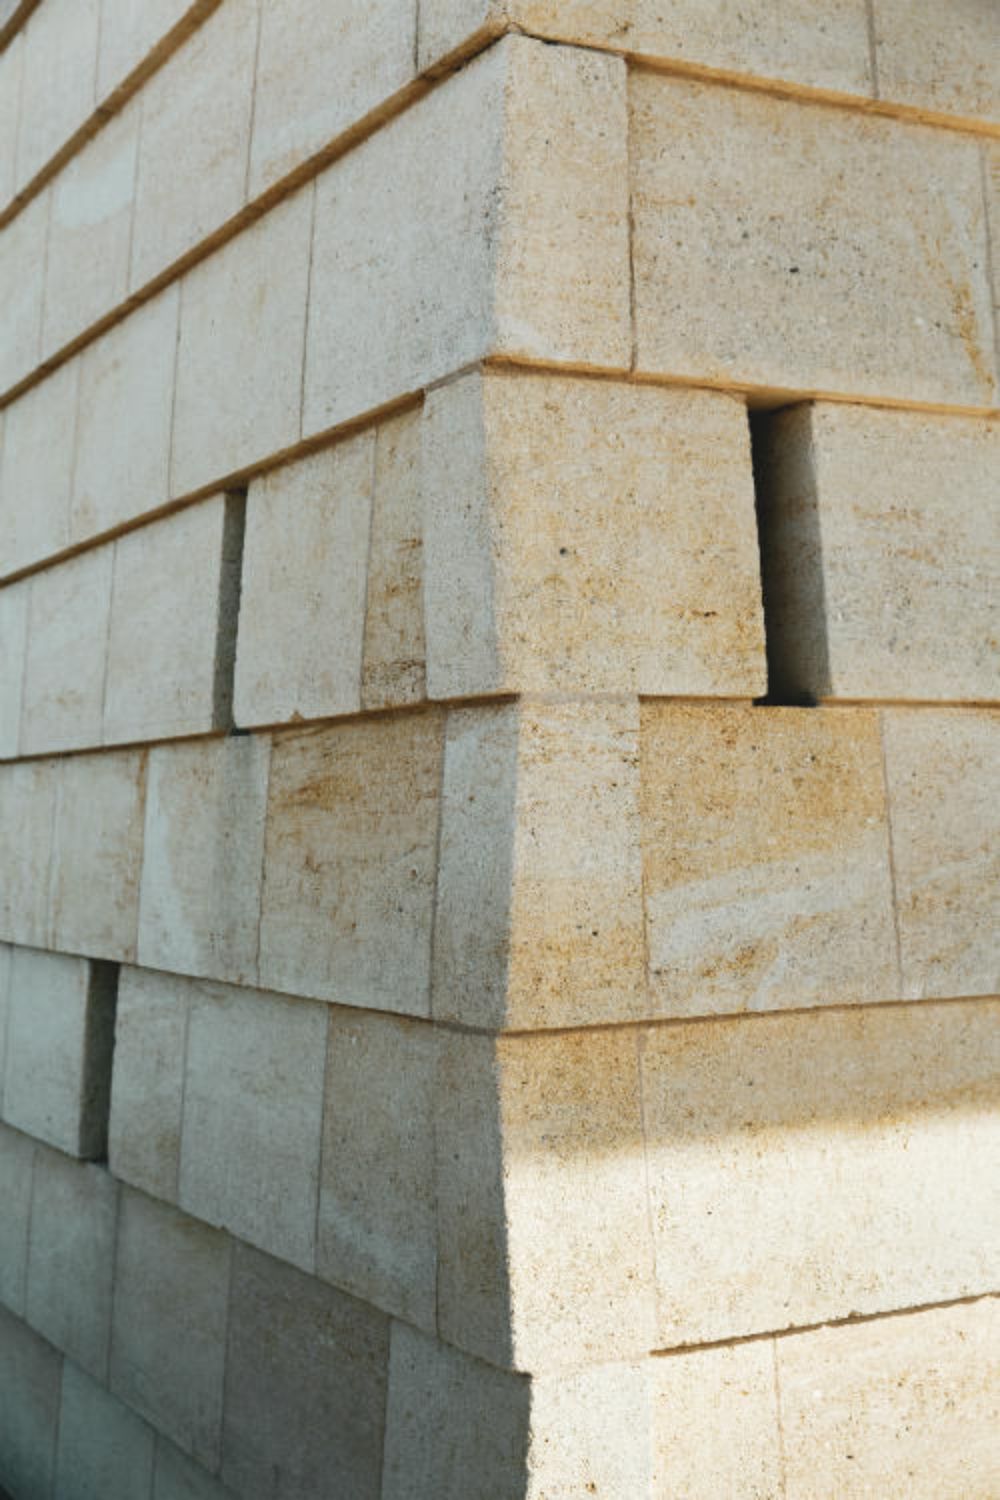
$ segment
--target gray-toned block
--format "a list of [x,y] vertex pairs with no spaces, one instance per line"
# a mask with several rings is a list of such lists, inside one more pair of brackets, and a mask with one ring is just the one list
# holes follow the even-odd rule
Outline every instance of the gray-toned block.
[[0,765],[0,938],[41,947],[49,941],[48,928],[49,881],[56,790],[60,767],[58,762],[40,760]]
[[153,1494],[153,1500],[234,1500],[233,1493],[194,1461],[163,1438],[158,1436],[156,1445]]
[[[42,560],[67,546],[69,532],[68,523],[80,361],[70,360],[12,404],[5,412],[3,452],[0,456],[0,557],[4,573]],[[0,282],[7,288],[16,280],[5,275],[4,249],[9,239],[46,207],[45,194],[37,199],[7,228],[0,241]]]
[[56,1496],[82,1500],[145,1500],[152,1492],[154,1433],[141,1419],[68,1361],[63,1374],[55,1487]]
[[[27,581],[0,589],[0,759],[12,759],[18,754],[28,625],[29,600],[31,584]],[[0,442],[2,442],[2,427],[0,427]]]
[[0,1308],[0,1483],[8,1489],[13,1497],[46,1497],[51,1494],[59,1413],[62,1358],[52,1347],[11,1314]]
[[24,1315],[33,1166],[36,1148],[34,1140],[4,1126],[0,1126],[0,1304],[19,1316]]
[[177,1198],[190,986],[170,975],[124,967],[120,975],[109,1131],[109,1163],[114,1175],[156,1197],[173,1202]]

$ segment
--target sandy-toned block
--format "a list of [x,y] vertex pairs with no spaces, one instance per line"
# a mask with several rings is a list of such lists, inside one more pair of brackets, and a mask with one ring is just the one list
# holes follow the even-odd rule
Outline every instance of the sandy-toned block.
[[52,761],[27,761],[0,767],[0,939],[43,947],[48,941],[48,902],[53,823],[59,765]]
[[313,1270],[322,1124],[327,1011],[324,1006],[267,994],[208,985],[190,985],[179,1195],[179,1205],[202,1220],[228,1228],[237,1236],[309,1271]]
[[1000,12],[990,0],[950,0],[946,7],[928,5],[921,0],[873,0],[874,38],[880,97],[922,108],[996,120],[1000,119]]
[[349,1005],[426,1016],[430,1011],[430,961],[444,725],[440,714],[427,712],[341,725],[317,731],[275,737],[272,750],[259,954],[260,983],[269,988]]
[[318,431],[418,388],[494,350],[626,368],[629,360],[626,125],[624,65],[617,58],[512,37],[490,50],[330,168],[318,181],[305,388],[304,432]]
[[58,1434],[55,1493],[77,1495],[83,1500],[137,1500],[151,1491],[155,1435],[150,1427],[88,1376],[68,1362],[64,1368]]
[[31,581],[27,648],[25,659],[20,741],[21,753],[32,754],[100,746],[101,741],[114,549],[104,545],[34,575]]
[[1000,1003],[977,1002],[773,1016],[651,1030],[645,1037],[642,1062],[644,1116],[659,1290],[659,1347],[708,1341],[967,1296],[996,1283],[1000,1240],[1000,1199],[984,1191],[1000,1146],[1000,1123],[995,1108],[1000,1041]]
[[531,1381],[531,1440],[528,1456],[527,1500],[547,1500],[551,1497],[587,1496],[658,1497],[659,1491],[651,1488],[651,1414],[648,1366],[643,1362],[615,1364],[565,1375],[548,1375]]
[[6,573],[36,562],[64,549],[69,539],[69,510],[79,369],[79,361],[73,360],[58,369],[6,409],[0,472],[0,565]]
[[115,1266],[115,1290],[110,1365],[110,1390],[203,1463],[215,1469],[220,1454],[227,1307],[232,1247],[226,1237],[171,1208],[126,1189],[122,1194]]
[[606,692],[751,697],[766,691],[759,566],[747,420],[742,404],[724,396],[568,378],[476,373],[433,392],[427,403],[424,434],[425,568],[429,693],[442,698],[513,692]]
[[986,406],[996,397],[978,145],[959,134],[645,72],[631,76],[635,294],[639,370],[776,387]]
[[[314,187],[308,185],[191,271],[183,283],[171,468],[172,494],[182,494],[242,469],[291,445],[299,438],[303,351]],[[360,359],[354,368],[355,381],[364,364]]]
[[482,1027],[519,1029],[618,1022],[643,1016],[646,1010],[638,794],[638,706],[634,698],[599,702],[525,703],[453,712],[448,719],[434,953],[433,1006],[434,1016]]
[[424,516],[421,454],[422,412],[413,410],[380,424],[376,432],[375,477],[368,570],[361,694],[364,709],[402,706],[423,700],[426,694],[423,559]]
[[234,1500],[233,1493],[193,1460],[158,1435],[156,1447],[153,1493],[152,1500]]
[[114,1176],[158,1198],[177,1202],[185,1064],[190,986],[170,975],[125,967],[121,969],[116,1012],[115,1045],[109,1129],[109,1165]]
[[7,1123],[76,1157],[99,1158],[105,1154],[114,1028],[116,973],[112,966],[35,949],[16,948],[11,960],[3,1109]]
[[432,1332],[436,1317],[436,1226],[433,1127],[436,1039],[433,1028],[416,1021],[336,1010],[330,1011],[316,1262],[318,1275],[371,1303]]
[[965,710],[885,711],[883,725],[894,861],[903,989],[906,998],[994,995],[1000,992],[1000,962],[996,940],[1000,927],[1000,713]]
[[1000,1458],[997,1451],[997,1384],[1000,1379],[1000,1303],[993,1297],[971,1303],[778,1339],[775,1346],[785,1457],[785,1488],[788,1500],[864,1500],[876,1494],[882,1500],[966,1500],[994,1495],[1000,1487]]
[[374,482],[375,431],[371,430],[255,480],[248,491],[234,702],[234,717],[240,725],[267,724],[348,714],[360,709],[366,585]]
[[50,191],[45,191],[33,200],[4,229],[0,239],[0,285],[3,289],[3,301],[0,313],[0,388],[5,390],[32,370],[39,359],[43,299],[44,251],[48,223]]
[[69,757],[57,764],[58,794],[52,833],[52,867],[47,941],[62,951],[127,962],[135,959],[138,918],[147,751]]
[[247,1500],[265,1500],[272,1496],[304,1496],[328,1491],[351,1496],[351,1500],[379,1500],[389,1349],[389,1320],[374,1309],[287,1266],[238,1245],[234,1255],[224,1427],[222,1479]]
[[238,983],[255,983],[257,974],[257,949],[270,745],[268,737],[242,736],[154,748],[150,754],[139,917],[138,962],[150,967]]
[[652,1496],[682,1496],[687,1500],[774,1500],[783,1494],[780,1444],[772,1343],[762,1340],[677,1354],[651,1361],[646,1370],[651,1389],[654,1466]]
[[98,98],[104,100],[137,68],[146,63],[176,26],[192,22],[214,8],[218,0],[102,0],[102,20],[98,61]]
[[27,642],[30,582],[26,581],[0,588],[0,759],[12,759],[17,756],[20,732],[24,671]]
[[10,1313],[0,1307],[0,1482],[15,1495],[47,1495],[51,1493],[59,1412],[62,1359],[51,1346]]
[[1000,583],[1000,494],[994,479],[1000,459],[1000,425],[994,422],[819,403],[788,408],[765,424],[758,453],[761,488],[761,538],[773,673],[771,690],[805,698],[997,700],[1000,696],[1000,644],[991,622]]
[[895,999],[899,994],[893,922],[887,812],[877,714],[867,710],[668,705],[648,703],[642,709],[641,754],[643,870],[651,1012],[666,1017]]
[[[0,1304],[19,1316],[24,1316],[33,1166],[36,1148],[32,1138],[0,1125],[0,1201],[3,1205],[3,1212],[0,1216]],[[0,997],[0,1027],[5,1022],[3,999]],[[0,996],[6,982],[0,972]],[[0,1083],[0,1103],[2,1103],[2,1083]]]
[[95,103],[100,0],[54,0],[32,11],[25,32],[24,56],[17,152],[17,189],[21,190],[89,117]]

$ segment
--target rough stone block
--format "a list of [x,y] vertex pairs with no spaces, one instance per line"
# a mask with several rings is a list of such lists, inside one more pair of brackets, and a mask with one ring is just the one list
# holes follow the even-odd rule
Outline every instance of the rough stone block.
[[434,1029],[420,1022],[332,1009],[330,1014],[316,1258],[317,1274],[359,1297],[431,1332],[436,1319],[436,1222],[433,1130],[436,1042]]
[[638,369],[647,372],[781,388],[983,406],[992,404],[996,390],[978,146],[960,134],[638,71],[631,76],[635,291]]
[[186,21],[194,23],[200,15],[213,8],[218,0],[153,0],[102,0],[102,20],[98,64],[98,98],[104,100],[136,69],[145,63],[174,29]]
[[73,1156],[94,1159],[105,1152],[114,1026],[116,973],[111,966],[28,948],[17,948],[12,955],[3,1104],[7,1122]]
[[100,0],[52,0],[51,4],[33,10],[25,30],[21,109],[18,132],[16,174],[18,192],[24,187],[87,119],[95,106]]
[[[29,1137],[0,1125],[0,1204],[4,1205],[0,1218],[0,1304],[19,1316],[24,1316],[28,1251],[28,1237],[35,1144]],[[0,997],[0,1029],[4,1024],[4,1001]],[[0,973],[0,996],[5,981]],[[2,1081],[0,1081],[0,1103],[2,1103]]]
[[351,1496],[351,1500],[379,1500],[389,1353],[389,1319],[370,1307],[287,1266],[237,1245],[234,1256],[224,1430],[222,1479],[246,1500],[291,1500],[327,1491]]
[[59,1412],[62,1359],[52,1347],[0,1306],[0,1482],[16,1496],[49,1495],[52,1489]]
[[434,956],[433,1009],[435,1017],[488,1028],[521,1029],[620,1022],[646,1014],[638,795],[638,707],[634,698],[599,702],[540,703],[461,710],[450,714],[447,732]]
[[110,1368],[110,1390],[201,1462],[214,1469],[220,1458],[227,1306],[232,1248],[227,1238],[166,1206],[126,1189],[122,1195],[115,1269],[115,1289]]
[[26,1320],[66,1356],[103,1382],[106,1378],[110,1334],[118,1186],[103,1168],[76,1163],[57,1153],[39,1147],[35,1157],[26,1299]]
[[371,430],[254,481],[248,491],[239,632],[237,643],[234,711],[237,724],[256,725],[349,714],[360,710],[366,586],[374,483],[374,434]]
[[682,1496],[687,1500],[768,1500],[784,1494],[772,1342],[762,1340],[671,1355],[651,1361],[648,1367],[652,1405],[654,1468],[652,1496]]
[[[35,386],[7,408],[0,471],[0,564],[5,574],[43,559],[65,548],[69,538],[68,522],[76,415],[79,361],[73,359]],[[0,267],[0,286],[8,283]]]
[[745,409],[730,397],[589,380],[494,372],[471,375],[432,392],[426,407],[424,450],[428,688],[434,698],[517,692],[596,692],[755,697],[767,689],[749,436]]
[[48,942],[48,901],[51,852],[58,763],[51,761],[26,761],[0,767],[0,871],[0,938],[41,947]]
[[968,1296],[996,1282],[1000,1203],[982,1192],[1000,1145],[1000,1123],[988,1111],[995,1096],[1000,1003],[872,1008],[860,1011],[816,1012],[651,1030],[645,1037],[642,1065],[644,1117],[659,1291],[658,1345],[704,1342]]
[[190,990],[179,1196],[181,1207],[207,1222],[224,1226],[240,1238],[311,1271],[315,1260],[315,1233],[320,1160],[327,1014],[326,1007],[257,992],[194,984]]
[[191,1459],[163,1439],[158,1436],[156,1448],[153,1495],[152,1500],[234,1500],[233,1494]]
[[416,409],[382,423],[376,431],[375,476],[368,571],[361,695],[364,709],[395,707],[422,701],[426,696],[423,570],[423,504],[421,451],[422,413]]
[[28,624],[28,609],[31,584],[26,581],[0,589],[0,759],[16,758],[19,743]]
[[101,738],[114,548],[105,545],[34,575],[31,581],[28,635],[25,661],[20,743],[21,753],[30,754],[94,747],[101,743]]
[[443,745],[443,717],[433,712],[353,723],[273,739],[259,956],[260,983],[266,987],[347,1005],[427,1016],[430,1011],[430,961]]
[[643,875],[652,1013],[666,1017],[889,1000],[899,997],[893,918],[887,812],[877,714],[867,710],[648,704],[642,709],[641,752]]
[[81,1371],[67,1362],[63,1376],[55,1486],[56,1495],[72,1495],[74,1500],[136,1500],[151,1493],[155,1434],[142,1420]]
[[1000,993],[1000,966],[996,944],[1000,914],[1000,714],[970,710],[885,710],[883,724],[904,996],[917,999]]
[[171,466],[171,492],[178,496],[245,468],[295,443],[299,439],[303,352],[314,187],[308,185],[193,269],[183,282]]
[[0,390],[5,390],[27,375],[35,366],[39,358],[44,287],[44,249],[48,223],[50,194],[47,190],[31,201],[4,229],[0,239],[0,284],[3,288],[3,304],[0,318]]
[[1000,12],[987,0],[951,0],[947,7],[929,6],[918,0],[873,0],[875,57],[876,55],[880,97],[925,108],[997,121],[1000,115]]
[[119,981],[109,1134],[109,1164],[114,1176],[170,1203],[177,1201],[181,1137],[189,987],[172,976],[130,968],[122,968]]
[[239,983],[255,983],[257,975],[257,949],[270,741],[265,737],[237,736],[152,749],[150,756],[139,921],[138,958],[144,966]]
[[622,1363],[571,1374],[536,1378],[531,1384],[531,1432],[526,1500],[570,1500],[586,1496],[655,1497],[659,1492],[651,1488],[651,1420],[648,1371],[643,1363]]

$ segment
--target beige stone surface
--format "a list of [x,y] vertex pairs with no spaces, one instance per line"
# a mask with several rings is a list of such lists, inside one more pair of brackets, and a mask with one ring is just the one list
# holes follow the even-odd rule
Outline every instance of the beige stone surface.
[[908,1316],[821,1330],[776,1341],[777,1376],[780,1384],[788,1500],[857,1500],[877,1494],[881,1500],[986,1500],[1000,1489],[1000,1458],[997,1447],[1000,1318],[996,1299],[985,1299],[968,1305],[922,1311]]
[[115,1266],[115,1288],[109,1380],[111,1392],[213,1470],[220,1457],[227,1308],[232,1248],[226,1237],[167,1206],[126,1189],[122,1194]]
[[659,1494],[652,1487],[649,1382],[646,1365],[622,1363],[566,1375],[536,1377],[531,1386],[531,1437],[525,1500],[573,1500],[585,1496],[606,1496],[610,1500],[630,1500]]
[[433,1007],[435,1017],[483,1027],[518,1029],[620,1022],[646,1014],[638,791],[638,706],[634,698],[591,702],[546,703],[527,700],[518,705],[453,711],[448,720],[434,952]]
[[983,1189],[991,1179],[1000,1138],[996,1109],[998,1005],[979,1002],[963,1005],[871,1008],[858,1012],[817,1012],[662,1028],[646,1033],[642,1065],[644,1115],[659,1291],[659,1347],[703,1342],[963,1297],[996,1283],[1000,1201]]
[[133,1500],[151,1491],[155,1434],[141,1419],[73,1365],[67,1363],[63,1374],[56,1467],[55,1494],[71,1493],[80,1500]]
[[1000,914],[1000,713],[966,710],[884,711],[883,727],[889,795],[904,996],[914,999],[997,993],[1000,988],[1000,967],[996,944]]
[[375,475],[367,583],[361,698],[364,709],[395,707],[422,701],[426,695],[426,663],[423,572],[424,513],[421,410],[413,410],[380,424],[376,432]]
[[648,704],[642,710],[641,754],[643,874],[652,1014],[674,1016],[890,1000],[899,996],[894,932],[887,815],[877,714],[868,710]]
[[235,1249],[225,1407],[222,1479],[246,1500],[290,1500],[326,1490],[351,1496],[351,1500],[379,1500],[379,1493],[388,1371],[389,1321],[375,1310],[280,1263],[238,1245]]
[[239,633],[237,643],[234,709],[237,724],[258,725],[348,714],[360,710],[366,586],[374,483],[375,434],[371,430],[255,480],[248,491]]
[[62,1362],[55,1350],[0,1306],[0,1481],[14,1493],[47,1495],[51,1492],[59,1411]]
[[1000,14],[989,0],[951,0],[947,7],[929,6],[918,0],[873,0],[874,38],[880,97],[922,108],[1000,120]]
[[977,144],[962,135],[639,71],[631,76],[635,294],[639,370],[776,387],[985,406],[996,400],[996,378],[986,273],[986,245]]
[[191,1459],[163,1439],[158,1437],[156,1446],[153,1500],[233,1500],[232,1492],[224,1487]]
[[430,962],[444,727],[440,714],[429,712],[337,725],[327,729],[275,737],[272,752],[259,952],[259,982],[266,987],[347,1005],[427,1016],[430,1011]]
[[314,1267],[322,1121],[327,1010],[321,1005],[222,986],[192,985],[190,993],[179,1188],[179,1204],[196,1217],[228,1229],[238,1237],[309,1271]]
[[180,495],[242,469],[296,442],[299,438],[303,347],[309,266],[313,187],[308,185],[192,270],[183,282],[171,467],[171,493]]
[[0,589],[0,759],[13,758],[17,756],[20,732],[24,672],[27,641],[30,583],[26,581]]
[[0,871],[0,938],[41,947],[48,941],[48,895],[57,769],[57,763],[50,761],[29,761],[0,767]]
[[115,1177],[169,1202],[177,1201],[190,985],[170,975],[125,967],[120,972],[116,1017],[115,1048],[109,1127],[109,1166]]
[[102,0],[102,21],[98,59],[97,90],[99,99],[103,100],[137,68],[148,61],[171,31],[186,20],[192,20],[214,8],[218,0]]
[[437,1238],[433,1125],[437,1047],[435,1031],[422,1022],[334,1009],[330,1010],[317,1236],[317,1275],[431,1333],[435,1330]]
[[257,974],[257,949],[270,745],[268,737],[241,736],[154,748],[150,755],[139,915],[138,962],[149,967],[240,983],[255,983]]
[[475,373],[433,392],[427,402],[424,439],[428,681],[430,696],[444,698],[500,692],[597,692],[756,697],[767,689],[749,430],[742,403],[721,395],[527,374]]
[[24,55],[21,94],[22,103],[17,138],[16,184],[19,192],[87,119],[95,106],[100,0],[54,0],[33,10],[24,33]]
[[0,567],[7,573],[45,558],[67,546],[79,361],[69,361],[6,409],[0,479]]
[[32,576],[21,719],[20,749],[27,754],[95,747],[101,743],[114,549],[105,545]]
[[675,1354],[649,1362],[647,1377],[651,1388],[653,1435],[653,1497],[679,1495],[691,1500],[776,1500],[784,1494],[772,1341],[762,1340]]
[[252,198],[328,144],[346,129],[406,85],[414,75],[416,0],[281,0],[262,0],[248,192]]
[[17,123],[20,106],[21,79],[23,66],[23,33],[18,33],[0,55],[0,205],[5,205],[13,195],[15,182],[16,144]]
[[[31,1138],[5,1126],[0,1126],[0,1201],[5,1206],[0,1221],[0,1305],[21,1317],[24,1313],[28,1252],[28,1240],[35,1144]],[[4,1023],[4,1003],[0,1000],[0,1028]],[[0,1081],[0,1104],[2,1104],[2,1081]]]
[[0,389],[5,390],[31,371],[39,358],[44,282],[44,250],[48,226],[50,192],[46,191],[35,198],[4,229],[0,239],[0,285],[3,295],[0,317]]

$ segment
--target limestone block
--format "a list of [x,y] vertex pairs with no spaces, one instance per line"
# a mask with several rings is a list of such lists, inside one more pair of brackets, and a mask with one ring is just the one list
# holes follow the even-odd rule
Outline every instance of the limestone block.
[[253,481],[248,492],[239,632],[237,643],[234,713],[238,724],[256,725],[349,714],[360,710],[366,585],[374,480],[374,431],[369,431]]
[[95,106],[100,0],[54,0],[32,12],[25,31],[21,110],[17,141],[16,185],[19,192],[87,119]]
[[608,1496],[610,1500],[631,1500],[660,1493],[651,1488],[651,1419],[648,1372],[645,1363],[618,1364],[571,1374],[536,1378],[531,1385],[531,1440],[526,1500],[575,1500],[586,1495]]
[[505,39],[333,165],[318,181],[305,386],[304,432],[315,433],[451,373],[491,351],[627,368],[629,361],[626,132],[623,64],[617,59],[570,49],[556,49],[517,37]]
[[998,1360],[1000,1317],[996,1299],[987,1298],[969,1305],[923,1311],[907,1316],[824,1329],[776,1341],[777,1376],[780,1386],[788,1500],[857,1500],[877,1494],[881,1500],[961,1500],[995,1494],[1000,1480],[996,1440]]
[[854,699],[1000,699],[1000,646],[990,624],[1000,577],[1000,496],[991,478],[1000,460],[1000,426],[992,422],[821,403],[789,408],[768,423],[760,461],[765,475],[761,532],[772,646],[785,694]]
[[893,920],[887,813],[877,715],[867,710],[648,704],[642,710],[641,753],[643,875],[652,1013],[666,1017],[890,1000],[899,996]]
[[139,921],[138,955],[140,963],[155,968],[241,983],[255,983],[270,743],[266,737],[242,736],[155,748],[150,755]]
[[994,120],[1000,119],[1000,14],[993,5],[979,0],[953,0],[945,9],[924,4],[919,0],[873,0],[874,38],[880,97],[929,109]]
[[62,1359],[52,1347],[0,1306],[0,1482],[15,1495],[47,1495],[51,1493],[59,1412]]
[[151,525],[125,534],[116,542],[104,712],[104,742],[110,744],[203,733],[226,726],[225,642],[235,634],[234,617],[238,604],[238,546],[232,532],[239,500],[217,495]]
[[436,1040],[434,1029],[420,1022],[335,1009],[330,1012],[316,1258],[317,1274],[360,1298],[432,1332],[436,1327],[436,1226],[433,1129]]
[[411,81],[414,73],[416,0],[306,0],[262,0],[248,192],[253,199]]
[[32,577],[30,588],[29,626],[25,661],[20,743],[22,753],[31,754],[99,746],[101,739],[114,549],[107,545],[82,554]]
[[26,581],[0,588],[0,759],[13,758],[17,755],[20,731],[24,672],[27,641],[29,595],[31,584]]
[[70,541],[80,543],[158,508],[167,501],[170,434],[179,297],[176,284],[136,310],[86,349],[81,358],[80,403],[70,517]]
[[75,1500],[134,1500],[151,1492],[154,1433],[142,1420],[81,1371],[67,1362],[63,1376],[55,1486],[56,1495],[71,1494]]
[[115,973],[111,966],[28,948],[16,948],[11,958],[3,1108],[7,1122],[71,1155],[86,1158],[99,1158],[105,1151],[115,1004]]
[[214,1469],[219,1463],[231,1246],[225,1236],[143,1195],[126,1190],[122,1195],[115,1269],[115,1288],[110,1369],[110,1391],[199,1460]]
[[322,1006],[260,993],[206,985],[190,985],[179,1196],[180,1206],[202,1220],[226,1227],[242,1239],[311,1271],[315,1260],[315,1234],[322,1122],[327,1010]]
[[47,248],[41,354],[48,357],[118,305],[126,296],[134,182],[139,132],[139,109],[137,100],[106,122],[98,134],[71,160],[53,184]]
[[1000,1005],[980,1002],[965,1005],[873,1008],[659,1028],[646,1034],[642,1062],[644,1114],[659,1291],[658,1347],[710,1341],[966,1296],[996,1282],[1000,1202],[982,1191],[1000,1147],[1000,1122],[988,1110],[995,1096]]
[[0,555],[3,571],[8,573],[63,550],[68,541],[68,522],[79,367],[79,361],[69,361],[7,408],[0,474]]
[[179,27],[196,23],[200,16],[213,9],[218,0],[153,0],[102,0],[102,21],[98,62],[98,98],[104,100],[130,75],[160,49],[159,44]]
[[430,962],[443,746],[443,720],[435,712],[335,725],[322,730],[277,737],[273,741],[263,886],[259,965],[260,983],[266,987],[342,1004],[426,1016],[430,1013]]
[[915,999],[998,993],[1000,984],[996,942],[1000,915],[1000,714],[969,710],[885,711],[883,720],[904,996]]
[[[28,1252],[28,1237],[35,1144],[29,1137],[0,1125],[0,1201],[3,1205],[3,1212],[0,1216],[0,1304],[19,1316],[24,1316]],[[0,999],[0,1027],[4,1021],[3,1001]],[[2,1102],[2,1084],[0,1084],[0,1102]]]
[[423,566],[423,505],[421,451],[422,412],[413,410],[380,424],[376,431],[375,476],[368,571],[361,696],[364,709],[395,707],[422,701],[426,696]]
[[521,1029],[620,1022],[646,1014],[638,791],[638,705],[625,698],[598,702],[536,702],[454,711],[448,721],[434,953],[433,1008],[436,1017],[487,1028]]
[[222,1479],[246,1500],[285,1500],[327,1492],[348,1494],[352,1500],[379,1500],[388,1367],[389,1322],[383,1314],[283,1264],[236,1244],[234,1254],[224,1428]]
[[653,1409],[653,1496],[682,1496],[687,1500],[771,1500],[783,1494],[773,1349],[769,1339],[676,1354],[651,1361],[648,1368]]
[[152,1500],[233,1500],[232,1492],[224,1487],[191,1459],[161,1437],[157,1437],[153,1494]]
[[442,1045],[436,1122],[439,1236],[438,1325],[441,1337],[496,1364],[539,1372],[629,1358],[655,1347],[654,1269],[646,1192],[635,1034],[625,1029],[496,1039],[452,1033]]
[[162,1199],[176,1203],[178,1191],[189,987],[172,976],[128,967],[120,971],[109,1131],[109,1164],[115,1177]]
[[[991,245],[1000,241],[1000,143],[986,140],[982,144],[985,194],[987,205],[987,215],[990,233]],[[1000,315],[1000,266],[994,261],[992,268],[993,296],[995,313]]]
[[2,294],[0,317],[0,390],[5,390],[30,372],[39,360],[44,282],[44,250],[48,224],[50,191],[46,190],[31,201],[3,230],[0,240],[0,287]]
[[960,134],[639,71],[631,77],[635,291],[638,367],[641,371],[782,388],[985,406],[995,400],[996,384],[986,272],[986,247],[977,143]]
[[23,66],[24,34],[19,32],[0,54],[0,206],[5,206],[15,192],[16,133],[20,104],[21,78]]
[[138,917],[147,751],[135,751],[66,758],[57,764],[59,782],[52,837],[52,869],[47,942],[60,950],[127,962],[135,959]]
[[744,408],[730,397],[589,380],[496,372],[472,375],[432,392],[426,407],[424,454],[429,695],[442,698],[513,692],[598,692],[755,697],[767,690],[749,431]]
[[179,495],[247,467],[293,444],[299,438],[302,372],[313,192],[310,184],[189,272],[183,285],[171,466],[172,494]]
[[0,767],[0,871],[0,938],[41,947],[48,941],[48,898],[54,812],[58,763],[50,761],[26,761]]
[[40,1147],[35,1157],[25,1315],[30,1324],[64,1354],[103,1382],[106,1378],[111,1320],[113,1270],[118,1187],[104,1168],[70,1161],[61,1154]]
[[143,118],[136,189],[130,281],[132,291],[144,285],[244,206],[253,92],[253,77],[258,21],[258,0],[225,0],[146,84],[142,92]]

